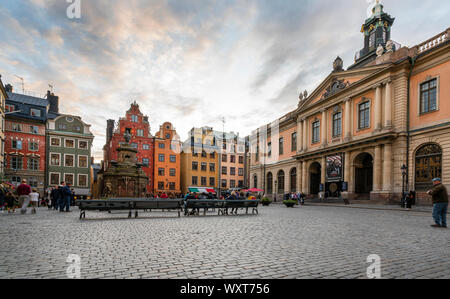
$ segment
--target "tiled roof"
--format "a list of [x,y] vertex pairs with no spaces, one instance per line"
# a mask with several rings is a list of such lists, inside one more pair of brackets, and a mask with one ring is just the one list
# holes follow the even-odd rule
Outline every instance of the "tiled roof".
[[47,107],[49,104],[48,100],[43,98],[39,98],[31,96],[20,94],[15,93],[7,92],[8,96],[8,100],[11,101],[32,105],[44,107]]

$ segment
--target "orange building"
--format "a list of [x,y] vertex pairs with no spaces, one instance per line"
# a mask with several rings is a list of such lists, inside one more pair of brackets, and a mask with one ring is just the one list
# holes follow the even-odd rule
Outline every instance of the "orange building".
[[155,135],[155,140],[154,147],[155,145],[154,178],[154,189],[155,195],[162,193],[170,194],[172,193],[177,194],[181,193],[180,181],[181,179],[181,156],[180,158],[181,146],[180,139],[174,127],[170,122],[166,122],[161,126],[159,131]]
[[369,200],[375,202],[394,203],[399,201],[403,192],[415,191],[418,196],[418,204],[429,204],[431,199],[426,193],[432,186],[432,178],[441,177],[444,185],[450,188],[450,104],[446,101],[450,96],[450,54],[449,29],[413,47],[403,47],[390,39],[394,18],[384,12],[384,6],[378,3],[362,27],[364,48],[356,53],[354,63],[345,70],[339,57],[334,61],[332,71],[311,94],[301,92],[297,109],[254,131],[250,138],[251,150],[250,186],[264,189],[267,196],[279,199],[287,192],[302,192],[311,197],[319,196],[340,201],[340,196],[353,200]]

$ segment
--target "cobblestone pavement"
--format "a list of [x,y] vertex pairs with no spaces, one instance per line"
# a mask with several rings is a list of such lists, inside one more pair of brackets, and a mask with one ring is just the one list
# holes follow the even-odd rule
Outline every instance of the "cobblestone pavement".
[[205,217],[176,218],[176,213],[141,213],[140,219],[127,219],[127,213],[116,212],[112,214],[88,211],[86,220],[80,221],[77,207],[72,213],[62,213],[39,209],[36,215],[0,214],[0,278],[66,278],[67,258],[70,253],[81,256],[81,278],[190,278],[194,279],[235,278],[366,278],[368,254],[378,254],[381,258],[381,274],[383,278],[450,278],[450,230],[431,228],[431,215],[415,212],[386,211],[317,206],[308,206],[289,209],[278,204],[268,207],[261,207],[259,216],[217,216],[211,213]]

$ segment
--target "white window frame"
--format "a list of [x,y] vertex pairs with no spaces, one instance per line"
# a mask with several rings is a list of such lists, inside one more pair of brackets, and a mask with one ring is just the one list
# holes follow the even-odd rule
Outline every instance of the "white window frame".
[[64,173],[64,182],[67,183],[67,181],[66,176],[68,175],[72,175],[73,177],[73,182],[72,186],[75,186],[76,185],[75,178],[75,174],[73,173]]
[[[77,162],[78,168],[89,168],[89,157],[86,155],[78,155]],[[80,157],[86,157],[86,167],[84,167],[80,166]]]
[[[38,141],[36,141],[30,140],[28,143],[28,150],[32,152],[38,152],[39,150],[40,145]],[[35,143],[37,145],[37,149],[34,150],[32,149],[31,148],[32,143]]]
[[[78,149],[87,150],[89,149],[89,141],[85,140],[78,140]],[[82,148],[80,145],[80,142],[85,142],[87,143],[87,147],[86,148]]]
[[[439,99],[440,89],[440,76],[438,75],[436,76],[427,76],[425,79],[418,83],[417,90],[418,91],[417,98],[417,115],[418,117],[432,113],[440,111],[440,103]],[[436,110],[421,113],[421,85],[429,81],[433,80],[436,79]]]
[[[61,138],[57,137],[50,137],[50,146],[55,147],[61,147]],[[59,141],[59,146],[57,145],[52,145],[52,139],[58,139]]]
[[[64,141],[64,148],[76,148],[76,140],[71,138],[65,138]],[[66,145],[66,141],[69,141],[67,140],[72,140],[73,142],[73,147],[67,147]]]
[[[89,187],[89,178],[88,174],[78,174],[77,177],[78,187]],[[80,180],[80,176],[86,176],[86,185],[83,186],[79,184]]]
[[[64,154],[64,167],[69,167],[74,168],[77,164],[75,160],[75,157],[77,157],[73,154]],[[66,165],[66,156],[72,156],[73,158],[73,166],[70,166]]]
[[[50,159],[49,158],[50,166],[60,167],[62,163],[61,157],[61,153],[51,152],[49,153]],[[52,165],[52,155],[58,155],[59,157],[59,165]]]
[[58,175],[58,179],[56,185],[59,185],[61,181],[61,173],[57,172],[50,172],[49,175],[49,184],[50,186],[54,186],[56,184],[52,184],[51,179],[52,174],[54,174]]

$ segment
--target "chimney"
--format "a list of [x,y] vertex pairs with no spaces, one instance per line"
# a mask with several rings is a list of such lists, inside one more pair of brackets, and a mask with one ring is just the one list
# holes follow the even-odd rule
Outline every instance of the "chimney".
[[49,112],[51,112],[57,114],[59,113],[59,97],[54,95],[54,94],[49,91],[47,91],[47,100],[48,100],[50,105]]
[[10,84],[8,84],[3,87],[5,87],[5,91],[7,92],[11,92],[12,94],[13,90],[13,86]]
[[107,120],[106,137],[106,141],[107,143],[111,140],[113,133],[115,121],[113,120]]

